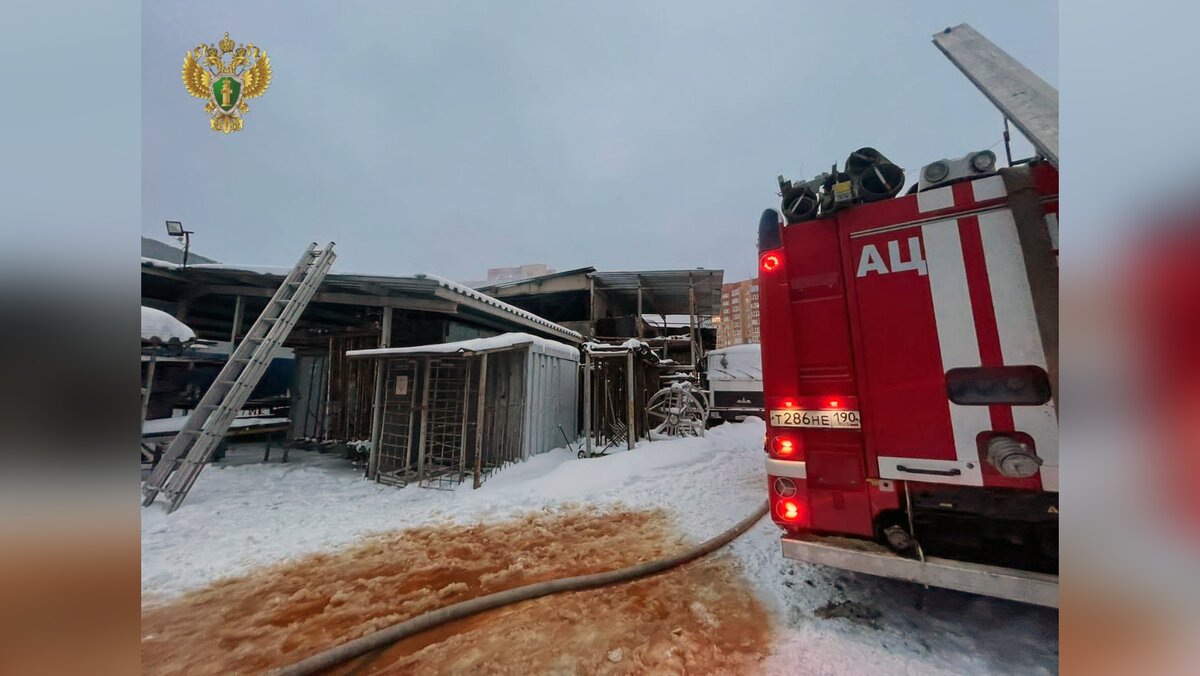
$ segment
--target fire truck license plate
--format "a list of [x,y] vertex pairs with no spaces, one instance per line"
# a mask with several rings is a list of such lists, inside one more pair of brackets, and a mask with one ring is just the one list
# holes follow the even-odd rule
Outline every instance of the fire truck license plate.
[[848,429],[860,429],[860,419],[858,411],[839,410],[808,410],[788,409],[786,410],[771,410],[770,415],[771,426],[780,427],[794,427]]

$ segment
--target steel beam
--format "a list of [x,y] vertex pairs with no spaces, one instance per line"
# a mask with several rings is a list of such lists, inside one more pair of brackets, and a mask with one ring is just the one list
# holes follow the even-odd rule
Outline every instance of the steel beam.
[[[365,295],[336,292],[318,292],[310,302],[378,307],[389,307],[401,309],[454,313],[458,304],[452,299],[432,299]],[[195,298],[207,295],[226,295],[269,298],[273,296],[275,287],[258,287],[239,285],[206,285],[198,288],[191,297]]]
[[235,307],[230,340],[231,344],[231,349],[236,348],[237,340],[242,328],[245,305],[245,297],[241,295],[237,295],[235,302]]

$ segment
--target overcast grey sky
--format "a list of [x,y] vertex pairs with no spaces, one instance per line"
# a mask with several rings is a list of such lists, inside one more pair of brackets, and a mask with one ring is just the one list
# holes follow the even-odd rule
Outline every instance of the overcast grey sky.
[[[911,179],[923,163],[991,146],[1000,140],[1001,117],[930,42],[932,32],[966,21],[1054,85],[1058,87],[1058,19],[1056,2],[859,2],[841,6],[810,2],[576,2],[525,0],[518,2],[143,2],[142,42],[143,234],[164,239],[163,219],[181,219],[194,232],[194,249],[225,262],[290,265],[308,240],[338,242],[340,270],[403,274],[426,271],[461,280],[482,279],[486,268],[541,261],[561,270],[590,264],[603,269],[723,268],[731,281],[755,273],[755,226],[761,209],[777,205],[775,176],[810,177],[864,145],[875,146],[906,169]],[[183,55],[198,43],[217,42],[227,30],[237,42],[252,42],[270,53],[274,75],[268,93],[249,102],[244,131],[226,136],[210,130],[202,101],[188,97],[179,78]]]

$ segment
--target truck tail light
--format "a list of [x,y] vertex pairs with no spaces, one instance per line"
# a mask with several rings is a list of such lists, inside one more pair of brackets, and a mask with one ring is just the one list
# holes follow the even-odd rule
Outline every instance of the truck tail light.
[[770,252],[763,254],[760,258],[760,267],[762,271],[769,273],[779,268],[782,263],[782,257],[780,253],[776,252]]
[[801,522],[804,518],[803,508],[800,502],[793,499],[786,498],[777,501],[775,505],[775,513],[778,518],[784,522],[793,523]]
[[772,449],[780,458],[793,458],[799,453],[799,444],[797,440],[789,436],[783,435],[773,437],[772,444]]

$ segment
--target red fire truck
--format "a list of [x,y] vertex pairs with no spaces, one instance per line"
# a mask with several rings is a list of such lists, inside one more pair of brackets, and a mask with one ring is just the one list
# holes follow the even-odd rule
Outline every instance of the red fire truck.
[[1057,607],[1058,474],[1057,375],[1057,227],[1058,193],[1057,91],[964,24],[935,35],[934,42],[1002,112],[1032,142],[1037,155],[1002,168],[989,150],[927,164],[911,189],[901,196],[904,172],[871,147],[853,152],[843,167],[801,183],[780,179],[782,209],[765,211],[759,226],[759,277],[768,487],[773,520],[783,529],[782,548],[786,557],[860,572]]

